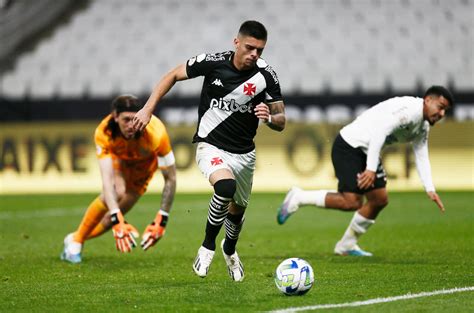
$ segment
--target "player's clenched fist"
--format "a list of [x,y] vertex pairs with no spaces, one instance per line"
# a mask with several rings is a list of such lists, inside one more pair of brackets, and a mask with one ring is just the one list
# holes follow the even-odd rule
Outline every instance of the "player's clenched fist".
[[136,228],[126,222],[120,210],[115,210],[111,215],[111,220],[113,225],[112,228],[113,233],[116,243],[116,248],[121,252],[131,252],[132,248],[136,247],[136,243],[135,238],[138,238],[139,234]]
[[160,210],[154,220],[151,224],[147,226],[142,236],[141,246],[145,251],[149,248],[155,244],[164,236],[168,219],[168,213]]

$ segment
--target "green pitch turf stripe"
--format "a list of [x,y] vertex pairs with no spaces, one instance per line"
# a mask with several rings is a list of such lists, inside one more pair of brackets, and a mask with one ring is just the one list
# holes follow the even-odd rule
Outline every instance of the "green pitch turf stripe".
[[9,211],[0,212],[0,220],[17,219],[43,218],[59,217],[70,216],[82,215],[86,210],[82,207],[77,207],[73,208],[51,208],[34,211],[23,212]]
[[433,296],[437,295],[458,293],[459,292],[474,291],[474,286],[469,287],[457,288],[440,290],[429,292],[423,292],[415,294],[410,293],[405,295],[399,296],[380,298],[376,298],[363,301],[359,301],[347,303],[333,304],[327,304],[310,306],[298,307],[269,311],[269,313],[286,313],[302,311],[315,310],[335,308],[350,307],[354,307],[370,305],[374,304],[392,302],[401,300],[405,300],[417,298]]

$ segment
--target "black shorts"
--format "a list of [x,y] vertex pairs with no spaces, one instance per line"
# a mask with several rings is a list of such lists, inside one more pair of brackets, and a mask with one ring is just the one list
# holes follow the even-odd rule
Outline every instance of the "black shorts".
[[357,185],[357,174],[365,171],[367,162],[367,156],[361,148],[354,148],[351,146],[338,134],[333,144],[331,157],[335,172],[339,182],[338,187],[338,192],[350,192],[359,194],[363,194],[371,190],[386,187],[386,174],[384,169],[380,160],[377,168],[374,186],[363,190],[359,189]]

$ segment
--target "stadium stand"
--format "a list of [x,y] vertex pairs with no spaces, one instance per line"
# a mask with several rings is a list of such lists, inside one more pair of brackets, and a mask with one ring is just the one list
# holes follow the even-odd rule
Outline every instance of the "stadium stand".
[[45,27],[58,17],[62,15],[70,6],[73,0],[56,1],[52,0],[33,1],[21,0],[2,0],[0,3],[0,37],[2,44],[0,47],[0,61],[6,58],[24,40],[35,34],[38,30]]
[[[447,85],[457,91],[474,91],[474,17],[474,2],[470,0],[386,0],[257,0],[253,1],[167,0],[96,0],[73,16],[68,23],[57,28],[51,36],[43,39],[33,51],[18,55],[10,69],[0,74],[0,95],[9,98],[27,97],[34,99],[92,97],[107,97],[119,92],[132,92],[140,95],[147,94],[160,76],[172,67],[201,52],[217,52],[232,49],[232,40],[240,23],[248,18],[262,21],[269,29],[269,39],[264,57],[277,71],[285,94],[311,94],[328,93],[339,94],[384,92],[388,89],[399,92],[409,92],[435,84]],[[172,94],[179,96],[195,96],[199,94],[202,81],[196,80],[173,88]]]

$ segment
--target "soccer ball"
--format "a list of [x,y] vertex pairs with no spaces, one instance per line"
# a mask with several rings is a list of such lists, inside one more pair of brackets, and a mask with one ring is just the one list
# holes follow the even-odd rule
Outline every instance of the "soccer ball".
[[302,259],[298,258],[289,258],[279,264],[276,270],[274,279],[277,287],[280,291],[286,295],[304,295],[312,288],[314,281],[314,273],[312,268],[309,263]]

